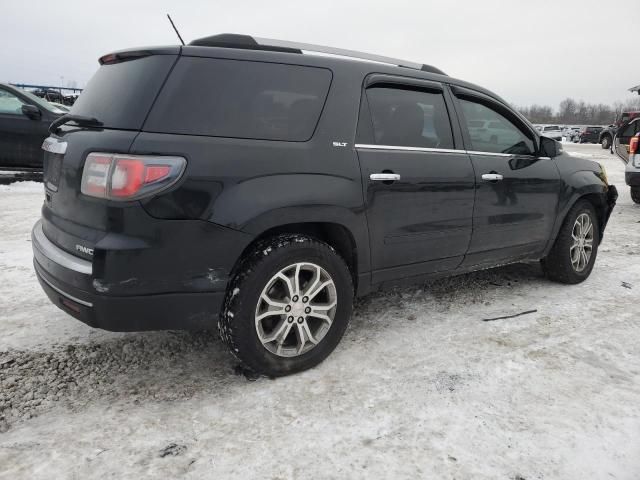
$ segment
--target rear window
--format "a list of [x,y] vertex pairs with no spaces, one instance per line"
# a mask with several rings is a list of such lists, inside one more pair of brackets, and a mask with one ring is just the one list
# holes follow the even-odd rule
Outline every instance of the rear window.
[[167,133],[289,141],[305,141],[311,138],[319,119],[328,92],[332,77],[330,70],[321,68],[248,61],[186,57],[182,57],[172,72],[144,127],[145,131]]
[[103,123],[106,128],[112,128],[136,130],[140,129],[157,93],[176,59],[176,55],[154,55],[113,64],[107,64],[100,67],[88,84],[71,109],[72,114],[94,117]]

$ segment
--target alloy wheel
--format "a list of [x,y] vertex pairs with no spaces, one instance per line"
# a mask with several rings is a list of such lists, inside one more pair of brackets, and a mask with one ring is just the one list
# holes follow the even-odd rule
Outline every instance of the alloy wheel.
[[273,354],[284,357],[293,357],[305,354],[320,343],[331,327],[335,316],[337,304],[337,291],[333,280],[326,270],[316,264],[304,262],[290,265],[280,270],[268,281],[259,298],[255,313],[255,326],[258,337],[263,346]]
[[591,218],[587,213],[581,213],[576,219],[572,231],[572,236],[573,242],[570,248],[571,263],[575,271],[579,273],[585,270],[588,265],[593,252],[594,230]]

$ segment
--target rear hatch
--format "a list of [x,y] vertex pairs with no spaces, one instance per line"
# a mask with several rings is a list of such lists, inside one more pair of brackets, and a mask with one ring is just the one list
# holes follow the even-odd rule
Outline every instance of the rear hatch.
[[93,247],[106,233],[120,231],[124,216],[139,215],[141,209],[138,202],[117,203],[81,195],[81,183],[84,163],[88,154],[92,152],[127,153],[140,130],[164,82],[176,61],[180,51],[179,46],[142,51],[130,51],[106,56],[101,59],[102,64],[72,108],[71,114],[94,118],[103,124],[99,127],[80,127],[71,123],[61,126],[57,133],[52,135],[54,147],[45,152],[44,165],[45,203],[43,207],[43,230],[48,239],[69,253],[90,259]]

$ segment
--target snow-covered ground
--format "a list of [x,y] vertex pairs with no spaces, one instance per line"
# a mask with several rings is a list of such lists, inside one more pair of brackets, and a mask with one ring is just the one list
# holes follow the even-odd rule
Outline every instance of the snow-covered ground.
[[[634,205],[624,184],[622,163],[598,145],[566,145],[567,151],[603,162],[621,194],[589,281],[576,286],[562,286],[545,281],[537,265],[516,265],[369,296],[358,301],[352,322],[340,346],[322,365],[308,372],[281,379],[250,381],[234,372],[234,363],[214,335],[167,332],[120,334],[92,330],[49,304],[32,273],[29,229],[38,216],[43,195],[41,184],[29,182],[0,186],[0,419],[0,479],[102,478],[287,478],[570,479],[639,479],[640,470],[640,206]],[[535,309],[536,313],[487,323],[483,319]]]

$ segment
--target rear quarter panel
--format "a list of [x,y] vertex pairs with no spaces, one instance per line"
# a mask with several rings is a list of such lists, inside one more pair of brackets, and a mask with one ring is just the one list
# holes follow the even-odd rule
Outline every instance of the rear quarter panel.
[[[255,237],[272,228],[292,223],[315,222],[328,222],[341,224],[350,231],[358,248],[358,269],[360,274],[369,270],[368,240],[362,194],[360,170],[353,144],[357,119],[362,74],[346,71],[334,71],[332,84],[324,108],[313,137],[308,142],[293,142],[183,135],[160,134],[143,132],[136,138],[131,148],[131,153],[140,154],[158,153],[183,156],[187,159],[187,166],[182,183],[171,191],[143,202],[145,209],[153,216],[164,218],[196,218],[248,233]],[[344,143],[344,146],[334,146],[334,142]]]

